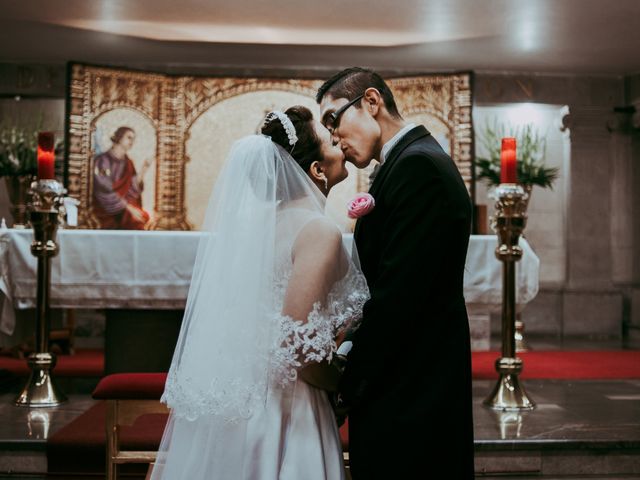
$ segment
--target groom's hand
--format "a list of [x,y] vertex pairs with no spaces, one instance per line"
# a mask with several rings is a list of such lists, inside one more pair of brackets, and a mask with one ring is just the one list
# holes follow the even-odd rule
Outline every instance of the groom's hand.
[[330,392],[329,396],[330,402],[339,428],[345,423],[349,411],[349,407],[343,399],[339,392]]
[[332,358],[331,361],[331,365],[342,375],[343,372],[346,364],[347,358],[346,356],[339,353],[335,353]]
[[[338,350],[332,358],[331,363],[341,374],[344,372],[347,360],[347,355],[351,347],[351,340],[345,341],[348,336],[348,332],[344,331],[342,335],[338,337],[337,342],[339,346]],[[344,399],[339,391],[334,392],[330,392],[329,397],[331,406],[332,406],[338,427],[342,426],[345,423],[350,407]]]

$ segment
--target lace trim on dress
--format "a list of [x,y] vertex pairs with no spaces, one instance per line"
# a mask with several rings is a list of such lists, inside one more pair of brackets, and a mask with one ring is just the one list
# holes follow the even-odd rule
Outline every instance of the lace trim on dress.
[[336,349],[332,326],[320,312],[320,303],[316,302],[306,322],[298,321],[288,316],[276,315],[276,320],[279,334],[276,339],[276,346],[272,355],[272,371],[273,379],[283,387],[297,379],[297,369],[308,363],[321,361],[325,359],[330,360]]
[[225,422],[233,423],[250,418],[258,405],[264,402],[269,388],[274,387],[286,388],[296,382],[299,369],[310,362],[330,361],[336,350],[335,336],[344,329],[356,329],[361,318],[364,305],[369,297],[366,281],[361,273],[352,266],[343,279],[336,283],[329,294],[325,307],[317,301],[305,322],[282,315],[282,303],[290,272],[282,272],[274,286],[274,298],[279,301],[275,312],[266,315],[275,329],[269,363],[265,361],[264,374],[256,377],[264,379],[248,385],[237,379],[227,379],[213,378],[205,389],[177,367],[170,370],[161,400],[171,408],[175,416],[193,420],[204,414],[224,416]]
[[[308,363],[330,361],[337,348],[335,341],[337,334],[346,328],[355,329],[361,318],[364,305],[369,297],[367,286],[363,276],[357,272],[350,270],[344,278],[335,284],[328,297],[326,308],[321,308],[320,302],[315,303],[305,322],[279,314],[275,315],[278,333],[272,354],[271,381],[284,387],[297,380],[297,370]],[[286,274],[282,284],[287,285]]]

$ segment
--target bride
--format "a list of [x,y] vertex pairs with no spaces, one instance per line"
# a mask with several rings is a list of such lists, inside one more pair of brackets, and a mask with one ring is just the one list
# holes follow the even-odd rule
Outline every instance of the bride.
[[335,388],[338,376],[331,362],[339,335],[358,321],[369,291],[356,258],[343,247],[341,230],[324,215],[325,199],[331,188],[347,176],[343,152],[331,143],[330,134],[305,107],[296,106],[282,112],[268,113],[261,134],[242,138],[233,145],[209,201],[184,317],[162,399],[171,409],[151,479],[280,480],[339,480],[345,477],[339,433],[327,391]]

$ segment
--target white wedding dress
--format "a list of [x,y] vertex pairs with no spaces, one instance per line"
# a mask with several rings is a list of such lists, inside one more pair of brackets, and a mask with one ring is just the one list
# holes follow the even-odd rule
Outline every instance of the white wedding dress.
[[[288,153],[262,136],[252,136],[232,152],[219,182],[234,183],[230,190],[217,185],[209,207],[212,236],[199,250],[184,320],[163,398],[171,410],[151,480],[341,480],[345,477],[339,432],[327,393],[306,383],[298,377],[297,371],[307,363],[330,359],[336,349],[335,336],[359,319],[368,294],[366,283],[355,258],[341,246],[335,263],[341,274],[331,286],[327,298],[318,298],[306,319],[293,319],[281,313],[293,266],[292,248],[300,232],[315,221],[324,221],[324,199]],[[226,201],[229,195],[236,200],[241,196],[254,197],[247,205]],[[271,180],[263,186],[262,175]]]

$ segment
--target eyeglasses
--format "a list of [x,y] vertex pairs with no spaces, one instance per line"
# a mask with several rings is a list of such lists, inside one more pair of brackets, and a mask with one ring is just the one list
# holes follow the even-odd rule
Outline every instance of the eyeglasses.
[[364,97],[364,93],[363,93],[352,100],[335,111],[331,113],[324,118],[324,125],[332,135],[339,126],[341,117],[345,111],[356,103]]

